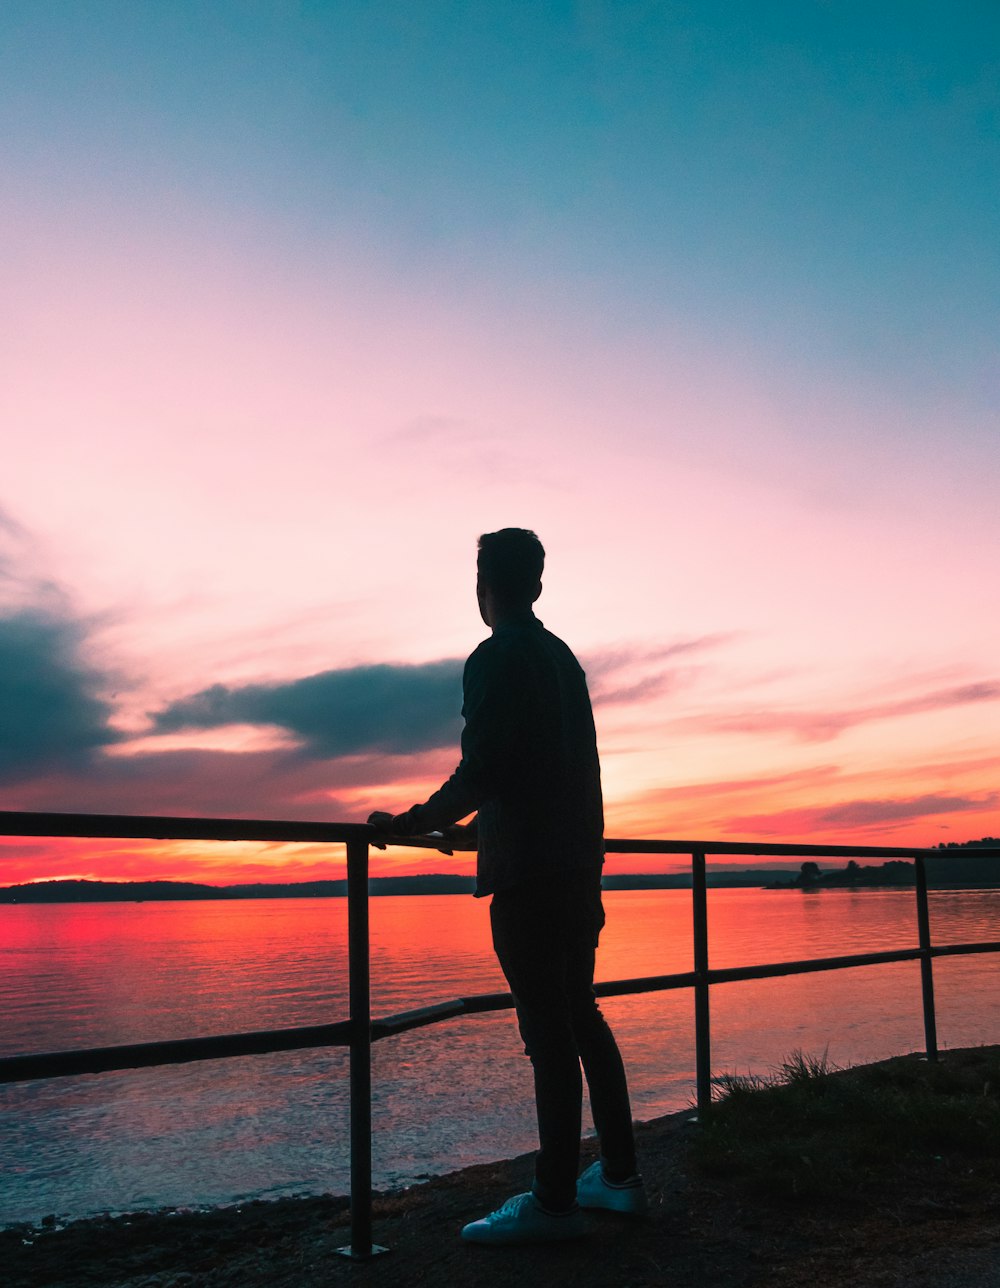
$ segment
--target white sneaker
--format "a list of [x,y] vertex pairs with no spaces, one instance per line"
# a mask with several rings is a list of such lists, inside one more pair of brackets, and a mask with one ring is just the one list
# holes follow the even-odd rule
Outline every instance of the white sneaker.
[[510,1197],[501,1207],[483,1218],[465,1225],[461,1231],[462,1239],[485,1244],[510,1244],[542,1242],[578,1238],[588,1233],[590,1227],[580,1207],[576,1206],[564,1213],[547,1211],[530,1191]]
[[623,1214],[639,1216],[647,1214],[649,1205],[643,1181],[637,1173],[620,1183],[610,1182],[605,1178],[601,1164],[598,1160],[579,1177],[577,1185],[577,1199],[581,1208],[592,1209],[603,1209]]

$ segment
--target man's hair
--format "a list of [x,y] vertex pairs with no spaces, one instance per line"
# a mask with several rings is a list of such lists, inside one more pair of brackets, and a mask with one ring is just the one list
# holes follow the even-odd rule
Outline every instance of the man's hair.
[[543,570],[545,553],[539,538],[533,531],[519,528],[506,528],[496,532],[484,534],[478,540],[478,570],[481,581],[502,601],[511,603],[532,602]]

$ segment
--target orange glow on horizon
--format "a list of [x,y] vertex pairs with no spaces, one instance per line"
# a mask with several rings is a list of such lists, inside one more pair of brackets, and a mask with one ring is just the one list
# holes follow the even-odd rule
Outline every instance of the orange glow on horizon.
[[[163,880],[196,882],[215,886],[342,879],[347,873],[344,847],[291,843],[145,841],[79,838],[6,838],[0,838],[0,886],[56,880],[89,880],[115,882]],[[701,796],[693,788],[689,798],[680,787],[607,804],[607,836],[732,842],[846,844],[926,847],[996,834],[996,802],[985,792],[982,808],[955,813],[943,812],[905,820],[845,823],[823,822],[824,800],[814,792],[811,804],[802,804],[796,791],[740,800],[746,826],[738,828],[717,806],[733,801],[725,792]],[[436,873],[473,875],[476,856],[467,852],[449,856],[437,851],[391,846],[386,851],[371,848],[369,858],[371,876],[409,876]],[[646,873],[683,871],[688,866],[683,856],[608,855],[607,873]],[[774,866],[782,860],[737,856],[713,860],[726,867]],[[922,796],[913,790],[914,808],[919,809]],[[935,799],[925,796],[932,810]]]

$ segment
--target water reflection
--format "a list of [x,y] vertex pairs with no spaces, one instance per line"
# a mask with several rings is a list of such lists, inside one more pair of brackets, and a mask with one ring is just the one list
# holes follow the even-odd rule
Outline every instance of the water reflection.
[[[346,1053],[332,1049],[18,1085],[0,1089],[0,1151],[9,1168],[0,1203],[0,1221],[150,1206],[228,1202],[253,1196],[346,1190],[348,1177]],[[344,1018],[347,1008],[346,902],[342,900],[262,900],[233,903],[19,906],[0,907],[0,967],[6,1020],[0,1038],[5,1053],[324,1022]],[[406,1183],[429,1173],[527,1150],[534,1144],[530,1074],[510,1012],[464,1019],[379,1042],[374,1059],[375,1178],[378,1185]],[[905,964],[717,986],[712,991],[714,1069],[766,1070],[798,1046],[846,1064],[922,1047],[919,967]],[[717,889],[709,895],[710,957],[716,967],[916,945],[913,891],[779,892]],[[438,896],[373,899],[371,906],[373,1000],[376,1014],[505,986],[490,949],[487,901]],[[604,1000],[627,1062],[636,1115],[645,1118],[689,1105],[693,1092],[693,998],[685,991]],[[690,894],[671,891],[611,893],[597,977],[611,979],[690,970],[692,951]],[[935,968],[942,1045],[999,1041],[1000,959],[939,959]],[[997,891],[932,893],[932,929],[941,943],[1000,938]]]

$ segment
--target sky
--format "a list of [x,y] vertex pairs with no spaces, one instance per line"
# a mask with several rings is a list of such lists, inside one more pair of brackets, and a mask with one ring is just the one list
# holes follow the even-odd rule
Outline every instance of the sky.
[[[995,593],[1000,446],[1000,15],[993,3],[728,2],[340,3],[7,0],[0,11],[0,433],[0,808],[356,821],[424,799],[457,762],[463,660],[485,635],[474,596],[476,537],[504,525],[534,528],[548,551],[539,618],[577,651],[590,679],[602,757],[608,835],[747,841],[930,845],[1000,834],[1000,597]],[[291,880],[339,874],[342,854],[320,847],[13,840],[0,843],[0,884],[57,877]],[[472,860],[391,849],[373,859],[376,872],[468,870]],[[616,871],[668,864],[615,857]]]

